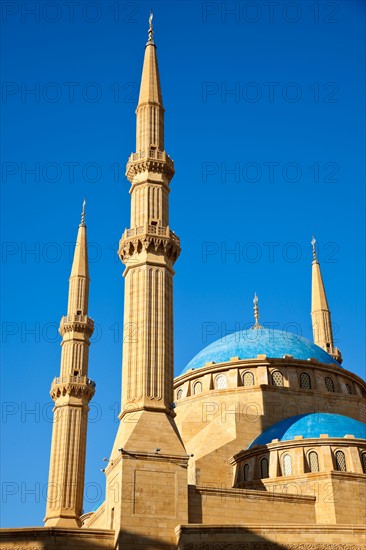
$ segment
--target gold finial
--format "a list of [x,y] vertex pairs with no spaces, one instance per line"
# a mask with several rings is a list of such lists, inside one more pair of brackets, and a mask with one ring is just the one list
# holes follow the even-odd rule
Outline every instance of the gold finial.
[[254,329],[263,329],[263,325],[262,327],[259,323],[259,314],[258,301],[258,297],[255,292],[253,301],[254,307],[254,311],[255,325],[251,328]]
[[312,241],[311,241],[313,256],[313,260],[315,261],[317,260],[316,245],[315,247],[316,243],[316,240],[314,236],[312,236]]
[[147,45],[150,44],[154,44],[153,35],[154,34],[153,27],[153,13],[151,9],[150,12],[149,21],[148,40]]
[[85,209],[86,203],[86,199],[84,196],[83,204],[82,204],[81,221],[80,225],[83,226],[85,226]]

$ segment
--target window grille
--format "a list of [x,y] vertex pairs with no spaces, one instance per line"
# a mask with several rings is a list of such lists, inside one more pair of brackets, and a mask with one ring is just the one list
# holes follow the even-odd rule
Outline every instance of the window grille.
[[341,451],[336,451],[335,455],[336,465],[336,469],[339,471],[346,471],[346,462],[344,453]]
[[183,390],[181,389],[180,388],[177,392],[177,400],[181,399],[183,394]]
[[319,472],[319,465],[318,456],[316,452],[315,451],[311,451],[308,456],[309,465],[311,473],[312,472]]
[[243,385],[246,386],[253,386],[254,384],[254,377],[252,373],[250,372],[245,372],[243,376]]
[[292,459],[290,455],[289,454],[285,454],[283,458],[283,475],[286,476],[292,475]]
[[305,372],[304,372],[300,374],[300,388],[305,389],[311,389],[311,379],[309,374]]
[[218,375],[215,381],[215,385],[216,389],[225,389],[227,388],[227,384],[226,377],[222,375]]
[[269,463],[267,458],[262,458],[260,462],[260,475],[261,479],[268,478],[269,476]]
[[333,378],[327,377],[325,379],[325,386],[328,392],[334,392],[335,390],[334,383],[332,379]]
[[346,383],[345,385],[347,393],[350,394],[352,394],[352,389],[350,385]]
[[279,387],[283,387],[284,383],[283,382],[283,376],[281,372],[279,371],[275,371],[273,372],[272,373],[272,384],[275,386]]

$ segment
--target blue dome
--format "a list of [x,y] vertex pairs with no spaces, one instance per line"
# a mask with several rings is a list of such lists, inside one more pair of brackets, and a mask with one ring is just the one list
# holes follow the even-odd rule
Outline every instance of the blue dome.
[[325,364],[336,364],[340,366],[337,361],[321,348],[310,341],[304,338],[288,332],[271,329],[252,330],[250,329],[236,332],[228,335],[212,343],[206,347],[191,360],[183,371],[182,374],[192,369],[198,369],[204,366],[208,362],[220,363],[229,361],[231,357],[240,357],[240,359],[248,359],[257,358],[257,354],[263,354],[270,358],[283,358],[284,355],[292,355],[295,359],[306,360],[310,358],[314,358]]
[[257,445],[265,445],[269,443],[274,439],[281,441],[286,441],[293,440],[295,436],[302,436],[306,439],[313,438],[319,438],[321,434],[327,434],[331,437],[336,438],[343,438],[346,434],[354,435],[355,438],[366,439],[366,425],[359,421],[342,415],[326,413],[310,413],[295,416],[282,420],[263,431],[249,446],[248,449],[252,448]]

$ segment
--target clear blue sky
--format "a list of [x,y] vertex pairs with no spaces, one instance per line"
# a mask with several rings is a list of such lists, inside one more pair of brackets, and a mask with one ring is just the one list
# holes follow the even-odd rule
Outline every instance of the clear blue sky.
[[[183,251],[175,267],[175,366],[177,375],[203,346],[227,332],[251,322],[254,290],[260,297],[261,324],[273,323],[311,338],[310,312],[311,236],[315,233],[339,348],[343,351],[345,368],[364,376],[364,261],[365,43],[365,4],[361,1],[318,2],[302,1],[270,7],[263,2],[191,2],[87,2],[80,2],[72,14],[63,2],[41,3],[39,16],[26,13],[21,2],[2,2],[2,48],[2,242],[2,400],[2,526],[40,525],[44,516],[51,433],[50,382],[59,373],[60,349],[56,330],[61,316],[66,313],[68,281],[71,265],[70,244],[75,240],[82,200],[86,194],[91,277],[90,314],[98,325],[90,352],[89,374],[98,384],[90,414],[88,439],[86,511],[93,508],[104,496],[103,457],[109,455],[117,427],[120,394],[123,297],[122,265],[116,255],[116,245],[129,220],[129,185],[124,176],[124,166],[135,145],[135,111],[150,5],[153,11],[166,115],[166,150],[176,162],[176,174],[170,186],[170,225],[181,238]],[[238,7],[234,15],[224,11],[235,3]]]

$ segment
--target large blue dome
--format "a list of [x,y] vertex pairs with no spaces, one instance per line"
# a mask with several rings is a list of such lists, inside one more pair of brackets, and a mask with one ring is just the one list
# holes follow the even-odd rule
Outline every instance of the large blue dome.
[[295,416],[282,420],[266,429],[250,444],[248,448],[252,448],[258,445],[265,445],[269,443],[274,439],[281,441],[286,441],[293,440],[295,436],[302,436],[306,439],[311,438],[319,438],[321,434],[327,434],[331,437],[338,438],[342,438],[348,434],[353,435],[357,438],[366,439],[366,425],[359,421],[342,415],[326,413],[310,413]]
[[206,347],[191,360],[183,371],[182,374],[192,369],[198,369],[204,366],[208,362],[220,363],[229,361],[233,357],[237,356],[241,359],[248,359],[257,358],[257,354],[263,354],[270,358],[283,358],[284,355],[292,355],[295,359],[306,360],[310,358],[314,358],[325,364],[336,364],[340,366],[337,361],[321,348],[310,341],[304,338],[288,332],[271,329],[265,329],[253,330],[249,329],[230,334],[212,343]]

